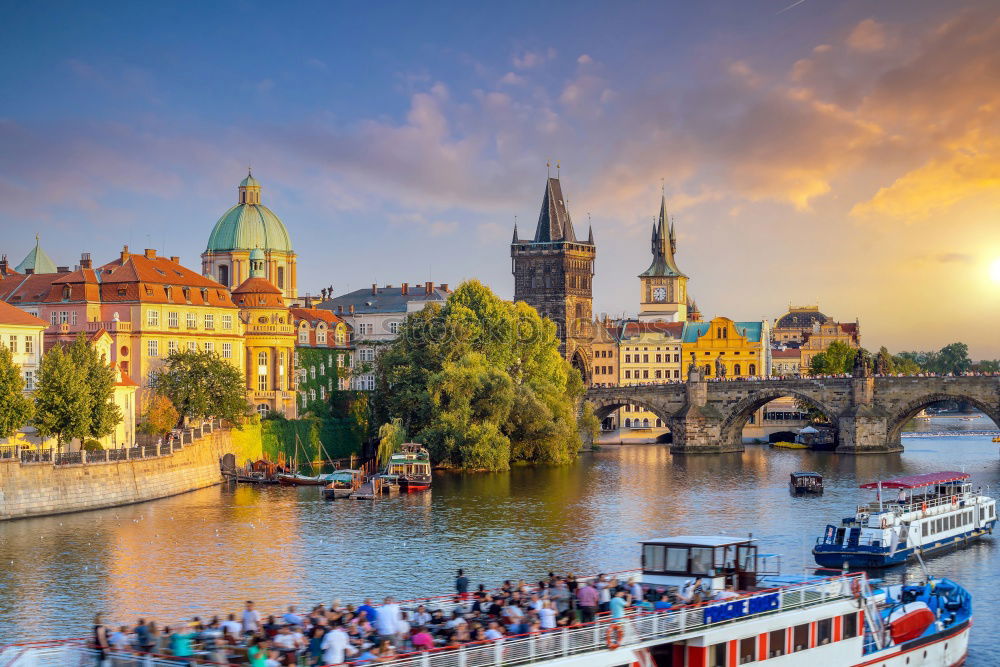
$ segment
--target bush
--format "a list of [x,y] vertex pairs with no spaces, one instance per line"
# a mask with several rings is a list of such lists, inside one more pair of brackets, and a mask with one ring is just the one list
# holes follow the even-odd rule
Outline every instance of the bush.
[[88,439],[83,442],[82,451],[90,452],[103,451],[103,448],[100,442],[94,439]]

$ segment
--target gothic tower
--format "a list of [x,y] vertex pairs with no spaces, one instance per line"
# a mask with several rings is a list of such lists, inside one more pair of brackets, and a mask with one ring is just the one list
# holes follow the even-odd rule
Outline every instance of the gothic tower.
[[658,219],[653,225],[651,242],[652,262],[648,269],[639,275],[641,287],[639,321],[683,322],[688,320],[687,276],[680,271],[675,261],[676,241],[673,224],[669,223],[666,209],[665,194],[661,194],[661,207]]
[[530,240],[519,240],[516,224],[511,245],[512,271],[515,280],[514,299],[527,303],[556,324],[561,353],[580,371],[586,382],[590,377],[591,364],[592,282],[596,249],[591,228],[586,242],[577,240],[559,179],[548,177],[546,183],[541,209],[534,238]]

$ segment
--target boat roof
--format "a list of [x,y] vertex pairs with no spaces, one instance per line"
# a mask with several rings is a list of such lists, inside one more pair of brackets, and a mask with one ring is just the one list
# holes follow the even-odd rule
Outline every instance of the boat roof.
[[646,539],[641,542],[643,544],[655,544],[676,545],[713,547],[718,546],[725,546],[756,541],[751,538],[742,538],[718,535],[699,536],[693,535],[681,535],[677,536]]
[[362,470],[354,469],[339,469],[330,474],[336,475],[339,474],[355,474],[362,473]]
[[820,473],[808,471],[801,471],[800,472],[796,472],[790,473],[794,476],[799,477],[821,477]]
[[957,481],[965,480],[970,478],[970,474],[954,471],[944,471],[940,472],[909,476],[863,484],[859,487],[868,489],[881,487],[886,488],[906,489],[917,488]]

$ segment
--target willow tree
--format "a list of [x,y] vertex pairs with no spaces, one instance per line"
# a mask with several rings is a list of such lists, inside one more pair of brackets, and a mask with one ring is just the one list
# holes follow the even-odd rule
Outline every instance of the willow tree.
[[377,356],[374,414],[381,423],[397,416],[409,432],[427,445],[434,461],[463,468],[502,470],[517,462],[563,463],[573,459],[581,445],[576,409],[584,390],[581,378],[560,355],[555,325],[526,304],[505,302],[476,280],[461,284],[442,307],[433,305],[408,316],[398,338]]
[[399,450],[400,446],[406,441],[406,431],[400,418],[396,417],[381,425],[378,432],[379,438],[379,443],[377,453],[377,460],[380,465],[386,464],[389,460],[393,453]]

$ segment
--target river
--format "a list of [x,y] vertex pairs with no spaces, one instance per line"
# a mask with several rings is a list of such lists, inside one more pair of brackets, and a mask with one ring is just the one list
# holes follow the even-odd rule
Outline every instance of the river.
[[[537,579],[549,571],[591,573],[636,567],[639,539],[680,533],[755,535],[763,552],[781,552],[783,572],[799,572],[812,565],[809,549],[826,524],[852,514],[857,501],[870,495],[857,484],[882,477],[962,468],[994,495],[1000,482],[998,447],[989,437],[905,437],[905,452],[896,455],[852,456],[751,445],[741,454],[674,458],[662,445],[606,446],[563,468],[519,468],[503,474],[437,474],[431,493],[367,502],[322,500],[316,488],[221,486],[134,506],[0,524],[0,642],[85,635],[95,612],[102,609],[114,621],[133,623],[139,616],[164,621],[236,611],[250,598],[266,611],[294,602],[302,608],[339,597],[348,602],[391,593],[403,598],[450,592],[455,569],[464,567],[474,584],[496,585],[505,578]],[[976,618],[969,661],[972,666],[1000,664],[995,648],[1000,615],[998,543],[987,538],[966,549],[928,560],[931,573],[955,578],[974,594]],[[825,476],[826,494],[820,498],[792,498],[786,490],[789,472],[815,469]],[[954,429],[983,430],[994,428],[986,419],[947,425]],[[942,419],[915,427],[924,431],[942,430]],[[886,575],[895,581],[901,574],[899,567]],[[918,566],[911,566],[910,577],[919,577]]]

